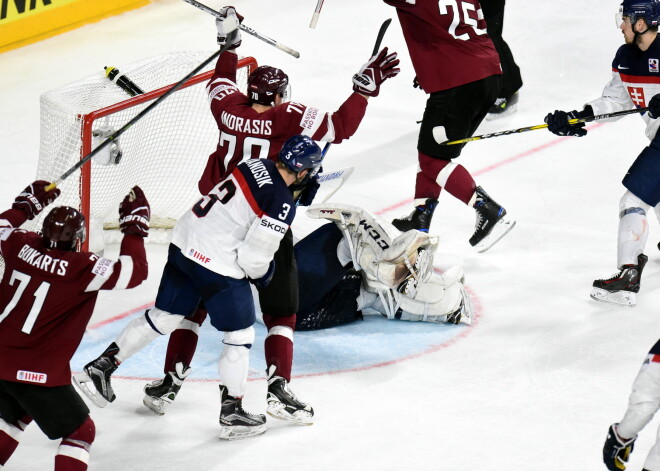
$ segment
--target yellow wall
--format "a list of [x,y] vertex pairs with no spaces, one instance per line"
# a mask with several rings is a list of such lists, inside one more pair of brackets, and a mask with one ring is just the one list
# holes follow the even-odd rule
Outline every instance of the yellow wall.
[[0,0],[0,52],[23,46],[99,20],[125,11],[146,5],[151,0]]

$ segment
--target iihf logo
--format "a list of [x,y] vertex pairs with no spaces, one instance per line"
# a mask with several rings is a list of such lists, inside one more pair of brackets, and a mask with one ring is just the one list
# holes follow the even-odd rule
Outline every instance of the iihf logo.
[[659,59],[655,59],[651,58],[649,60],[649,71],[654,73],[658,73],[659,71]]

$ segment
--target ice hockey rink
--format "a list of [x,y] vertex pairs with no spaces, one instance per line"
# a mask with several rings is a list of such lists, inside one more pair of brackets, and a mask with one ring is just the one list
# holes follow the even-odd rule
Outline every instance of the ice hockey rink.
[[[227,443],[218,439],[219,396],[214,371],[222,336],[207,329],[191,375],[169,413],[157,418],[141,404],[144,380],[160,377],[165,341],[123,364],[113,382],[118,399],[103,410],[89,404],[98,432],[91,451],[90,470],[456,470],[603,470],[601,452],[608,426],[622,417],[632,382],[647,352],[659,336],[660,229],[654,215],[649,217],[650,235],[645,252],[649,258],[636,308],[628,309],[597,303],[589,298],[592,281],[615,273],[618,208],[624,173],[647,142],[641,117],[628,116],[616,122],[592,124],[585,138],[559,138],[544,130],[469,143],[459,160],[518,223],[511,233],[486,253],[477,254],[468,243],[474,224],[474,212],[444,192],[430,231],[440,237],[434,266],[441,270],[462,264],[477,317],[472,327],[417,324],[370,318],[355,327],[300,334],[294,364],[292,391],[315,408],[315,424],[298,428],[270,418],[265,436]],[[315,31],[308,28],[315,0],[235,0],[234,4],[250,27],[301,52],[298,60],[245,34],[239,52],[288,72],[295,100],[333,112],[351,92],[351,77],[369,57],[379,26],[387,18],[394,18],[383,43],[400,53],[402,74],[383,85],[380,96],[370,100],[365,120],[353,138],[329,150],[325,171],[354,165],[354,175],[331,200],[361,206],[388,219],[410,212],[415,175],[417,130],[427,96],[412,87],[414,75],[394,10],[378,0],[327,0]],[[215,50],[214,19],[180,0],[158,0],[145,7],[0,55],[0,202],[5,209],[35,176],[39,150],[39,94],[98,72],[106,65],[118,66],[174,50]],[[541,124],[546,114],[557,109],[571,110],[598,96],[611,75],[611,61],[623,38],[614,21],[618,0],[508,0],[503,33],[522,70],[524,82],[517,112],[482,124],[477,134]],[[149,246],[150,279],[132,291],[101,294],[89,331],[72,365],[74,370],[100,353],[133,313],[153,302],[164,261],[165,246]],[[5,470],[51,470],[58,441],[51,442],[32,424]],[[245,401],[248,411],[265,413],[266,402],[261,340],[256,340]],[[657,419],[639,435],[628,469],[639,470],[656,436]],[[296,233],[300,237],[315,226],[299,212]]]

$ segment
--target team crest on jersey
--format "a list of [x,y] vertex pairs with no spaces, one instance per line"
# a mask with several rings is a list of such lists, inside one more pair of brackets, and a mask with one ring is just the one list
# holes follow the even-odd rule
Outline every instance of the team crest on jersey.
[[642,107],[646,106],[645,101],[644,89],[640,87],[627,87],[628,94],[635,105]]
[[658,73],[659,71],[659,59],[650,58],[649,61],[649,71],[653,73]]

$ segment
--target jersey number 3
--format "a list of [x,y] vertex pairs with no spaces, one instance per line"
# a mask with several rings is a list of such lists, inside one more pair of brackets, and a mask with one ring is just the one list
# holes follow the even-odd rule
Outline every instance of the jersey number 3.
[[478,20],[484,18],[480,8],[478,9],[472,1],[466,0],[439,0],[439,8],[441,16],[448,15],[452,15],[451,24],[448,31],[455,39],[466,41],[471,40],[469,30],[461,34],[456,33],[460,30],[465,31],[469,26],[478,36],[486,34],[486,30],[478,28]]
[[[50,283],[42,282],[37,290],[33,293],[34,301],[23,326],[21,331],[29,335],[43,306],[45,299],[50,287]],[[18,286],[12,298],[0,316],[0,323],[12,312],[19,302],[31,279],[30,275],[14,270],[11,275],[9,285],[12,286],[18,281]]]
[[202,218],[206,216],[214,204],[219,201],[220,203],[225,204],[236,194],[236,186],[232,180],[226,180],[225,182],[201,199],[193,206],[192,211],[198,218]]

